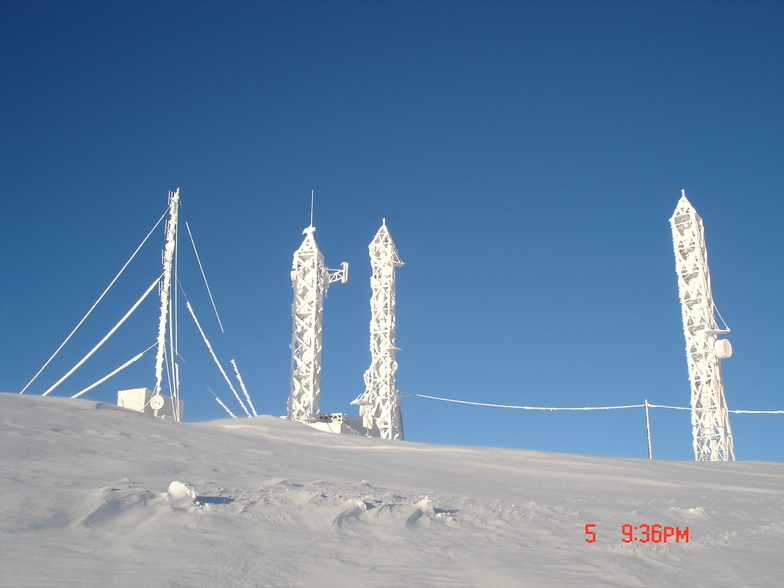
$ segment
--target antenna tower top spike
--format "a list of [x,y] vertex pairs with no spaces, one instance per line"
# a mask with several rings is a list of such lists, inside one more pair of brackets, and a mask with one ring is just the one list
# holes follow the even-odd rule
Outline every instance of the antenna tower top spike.
[[313,227],[314,204],[314,196],[315,190],[312,190],[311,195],[310,219],[310,222],[309,227]]

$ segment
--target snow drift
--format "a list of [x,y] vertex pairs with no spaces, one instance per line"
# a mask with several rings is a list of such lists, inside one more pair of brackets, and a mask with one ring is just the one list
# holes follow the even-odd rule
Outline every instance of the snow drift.
[[[2,460],[0,464],[2,585],[18,587],[342,587],[701,586],[777,586],[784,573],[784,464],[753,462],[718,463],[674,462],[590,457],[521,450],[441,446],[329,434],[271,416],[200,423],[174,423],[92,401],[0,394]],[[642,524],[690,530],[688,539],[643,542]],[[625,524],[635,526],[632,543],[623,542]]]

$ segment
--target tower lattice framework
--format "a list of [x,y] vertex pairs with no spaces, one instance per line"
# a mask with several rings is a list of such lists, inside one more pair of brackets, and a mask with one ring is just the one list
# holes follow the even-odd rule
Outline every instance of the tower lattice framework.
[[722,379],[720,360],[729,357],[732,351],[728,339],[718,339],[718,335],[728,333],[729,329],[720,329],[715,318],[716,311],[711,289],[711,284],[704,237],[703,221],[686,197],[684,190],[670,222],[672,229],[688,367],[691,390],[691,399],[694,453],[696,461],[735,461],[733,441]]
[[344,262],[340,270],[331,270],[325,267],[324,260],[313,235],[316,229],[311,225],[304,230],[305,238],[294,254],[291,275],[294,298],[292,306],[293,323],[290,394],[288,401],[288,415],[291,420],[302,422],[314,422],[320,411],[320,391],[321,367],[323,311],[323,301],[330,283],[337,281],[346,282],[348,278],[348,264]]
[[396,353],[399,349],[395,346],[396,321],[395,316],[395,269],[403,265],[393,241],[384,221],[369,247],[372,272],[371,283],[371,300],[370,343],[371,363],[364,375],[365,392],[352,403],[358,405],[364,428],[378,431],[380,438],[403,440],[404,436],[399,392],[396,387],[395,375],[398,365],[395,358]]

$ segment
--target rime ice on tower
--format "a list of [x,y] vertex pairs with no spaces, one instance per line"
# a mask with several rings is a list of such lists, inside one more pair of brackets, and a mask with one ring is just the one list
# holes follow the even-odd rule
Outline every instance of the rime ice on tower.
[[288,416],[291,420],[307,423],[315,422],[320,410],[320,390],[323,308],[323,301],[330,283],[337,281],[346,282],[348,278],[348,264],[344,261],[340,270],[328,270],[324,264],[324,258],[317,245],[313,234],[316,229],[312,224],[302,232],[306,235],[301,245],[294,254],[291,275],[294,298],[292,306],[293,325],[290,394],[288,402]]
[[[177,356],[176,341],[177,320],[176,315],[176,289],[172,293],[172,285],[177,283],[175,255],[177,249],[178,233],[178,214],[180,198],[179,188],[173,192],[169,191],[169,218],[166,224],[166,238],[162,258],[163,272],[159,287],[161,305],[159,318],[155,367],[155,385],[152,391],[145,388],[138,388],[118,391],[117,405],[159,417],[169,417],[181,422],[184,403],[179,397],[179,364],[174,360]],[[171,396],[162,395],[164,366],[169,374],[169,385]],[[166,356],[167,342],[169,346],[168,360]]]
[[[155,375],[156,381],[152,396],[149,400],[149,405],[153,408],[155,416],[158,416],[158,410],[164,408],[165,400],[161,395],[167,328],[167,318],[169,323],[170,342],[172,346],[175,338],[170,334],[174,327],[175,316],[172,311],[172,305],[170,300],[173,268],[173,262],[177,241],[179,194],[179,188],[175,192],[169,192],[169,219],[166,225],[166,239],[162,262],[163,266],[163,280],[159,286],[161,305],[157,342],[157,349],[155,367]],[[179,398],[178,386],[179,382],[178,367],[175,361],[176,355],[172,349],[170,353],[171,371],[175,376],[171,379],[173,386],[171,400],[174,404],[174,419],[180,422],[179,406],[176,402]]]
[[396,388],[395,375],[397,369],[395,339],[395,269],[403,264],[384,221],[369,247],[372,272],[371,283],[371,302],[370,343],[371,363],[364,375],[365,392],[351,403],[359,406],[363,428],[371,435],[387,439],[404,439],[399,392]]
[[728,339],[718,339],[717,335],[729,333],[729,329],[720,329],[715,318],[715,305],[713,301],[702,220],[686,197],[684,190],[671,220],[684,330],[689,377],[691,384],[691,398],[694,452],[696,461],[731,461],[735,459],[734,449],[722,379],[720,360],[731,356],[732,349]]

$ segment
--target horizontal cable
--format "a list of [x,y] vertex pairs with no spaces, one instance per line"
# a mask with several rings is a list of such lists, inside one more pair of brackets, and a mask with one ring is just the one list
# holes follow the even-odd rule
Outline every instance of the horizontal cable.
[[[599,410],[623,409],[634,408],[644,408],[646,404],[598,407],[581,407],[577,408],[567,407],[540,407],[505,405],[474,402],[410,393],[405,395],[442,401],[469,405],[502,408],[529,410],[556,411],[576,411]],[[736,410],[729,410],[730,413],[759,414],[784,414],[784,411],[758,411]],[[653,408],[661,408],[681,410],[692,410],[691,408],[662,405],[657,405],[648,403],[646,407]]]
[[784,410],[780,411],[757,411],[737,410],[731,410],[727,412],[735,413],[756,414],[784,414]]
[[550,411],[565,410],[571,411],[594,410],[624,409],[629,408],[640,408],[645,406],[644,404],[620,406],[598,407],[565,408],[561,407],[541,407],[519,406],[506,405],[483,403],[465,401],[417,394],[409,394],[413,396],[430,399],[463,404],[501,408],[532,410],[546,410]]

